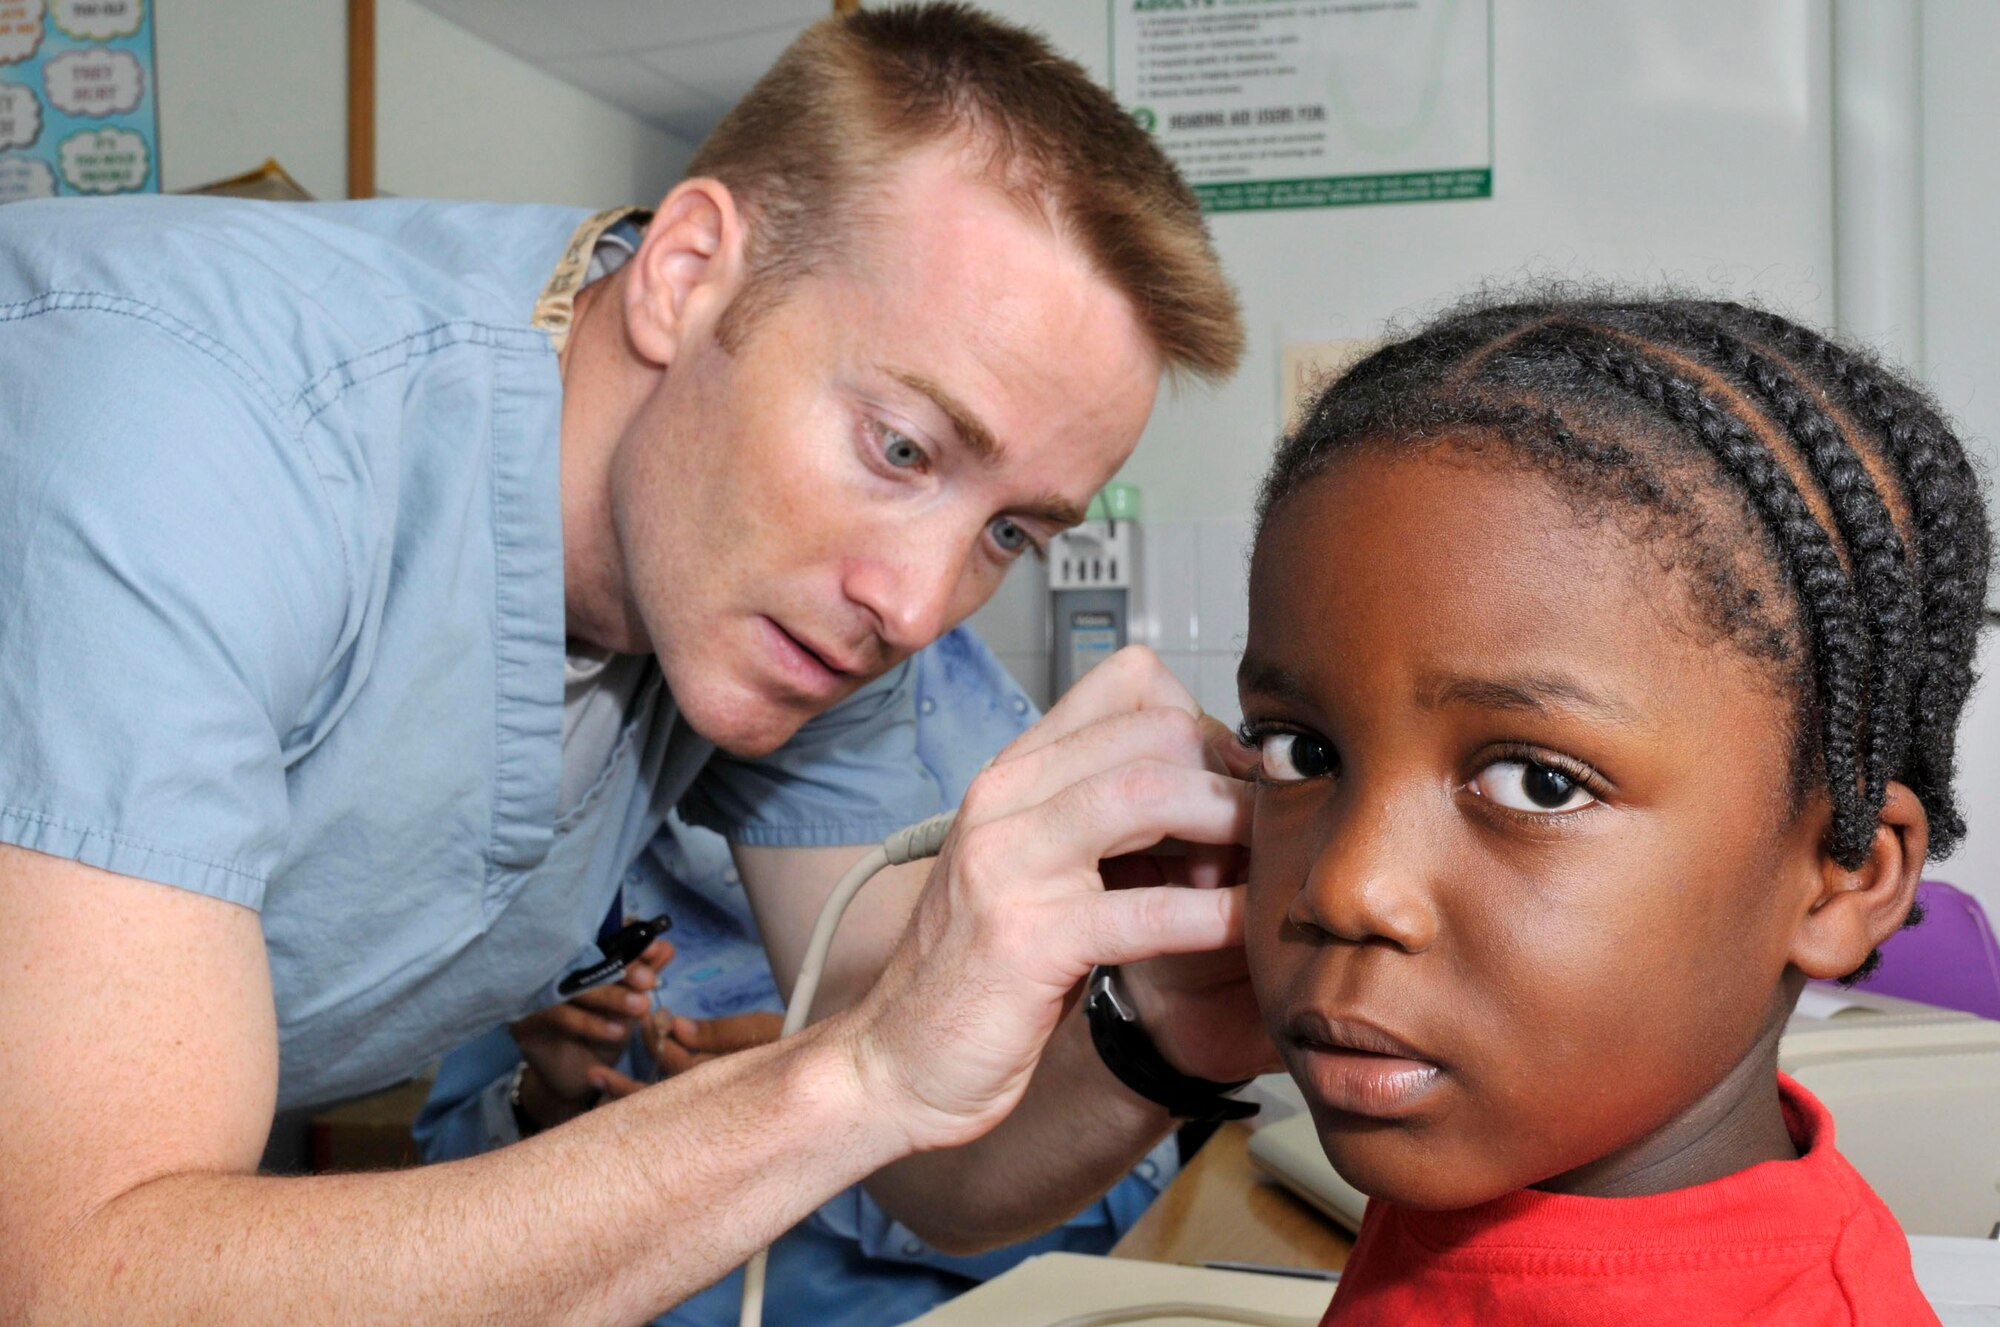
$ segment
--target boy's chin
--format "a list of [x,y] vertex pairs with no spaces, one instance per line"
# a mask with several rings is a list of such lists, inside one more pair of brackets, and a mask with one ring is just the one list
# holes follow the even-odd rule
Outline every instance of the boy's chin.
[[1323,1123],[1319,1130],[1321,1145],[1337,1171],[1350,1184],[1370,1197],[1421,1210],[1453,1210],[1479,1205],[1524,1187],[1526,1182],[1504,1168],[1493,1165],[1489,1150],[1438,1138],[1434,1134],[1385,1122],[1344,1120],[1331,1128]]

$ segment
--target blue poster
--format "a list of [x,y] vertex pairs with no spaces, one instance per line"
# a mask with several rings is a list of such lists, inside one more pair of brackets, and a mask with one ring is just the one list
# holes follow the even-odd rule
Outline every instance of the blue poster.
[[0,203],[38,197],[154,192],[160,188],[151,6],[147,0],[0,0]]

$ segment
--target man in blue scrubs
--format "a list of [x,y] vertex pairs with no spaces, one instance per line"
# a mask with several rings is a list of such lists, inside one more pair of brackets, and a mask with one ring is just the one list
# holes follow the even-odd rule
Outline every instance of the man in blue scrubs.
[[[1039,1238],[971,1256],[941,1253],[892,1218],[858,1185],[837,1195],[773,1245],[765,1294],[765,1327],[866,1327],[910,1321],[940,1302],[1041,1252],[1104,1253],[1147,1207],[1178,1168],[1176,1140],[1170,1136],[1102,1198]],[[753,1045],[773,1037],[782,1005],[725,840],[673,817],[628,871],[622,891],[626,916],[672,915],[674,956],[651,993],[657,1019],[690,1018],[719,1050],[744,1037],[746,1015],[762,1014]],[[959,626],[913,657],[917,756],[947,805],[955,805],[980,767],[1036,717],[1030,702],[976,635]],[[506,1028],[447,1055],[415,1132],[425,1160],[441,1161],[488,1152],[547,1126],[521,1107],[519,1085],[535,1079]],[[735,1327],[743,1289],[738,1271],[657,1319],[655,1327]],[[658,1075],[647,1037],[633,1035],[609,1080],[620,1094]],[[563,1049],[586,1063],[594,1062],[597,1042],[573,1040]],[[670,1042],[663,1064],[685,1066],[686,1048]]]
[[[387,1084],[457,1042],[554,1000],[555,982],[586,958],[623,872],[673,807],[730,834],[775,970],[787,981],[869,799],[914,770],[907,684],[862,692],[990,595],[1009,562],[1074,518],[1132,449],[1166,370],[1226,373],[1242,336],[1191,195],[1110,98],[1030,36],[952,5],[861,14],[812,29],[734,112],[652,216],[406,202],[285,208],[185,199],[26,202],[0,214],[0,1315],[77,1322],[636,1320],[689,1295],[852,1182],[943,1249],[1016,1239],[1100,1194],[1220,1081],[1269,1063],[1239,964],[1239,893],[1222,885],[1249,803],[1189,697],[1143,653],[1105,664],[974,784],[939,861],[894,871],[862,898],[830,965],[820,1022],[781,1044],[729,1056],[500,1152],[405,1174],[280,1181],[254,1174],[272,1110]],[[1071,996],[1094,964],[1126,964],[1117,1063],[1101,1058]],[[811,720],[861,775],[798,776],[770,758]],[[782,788],[790,821],[840,826],[804,847],[758,846],[757,827]],[[1166,837],[1215,846],[1172,861],[1106,861]]]

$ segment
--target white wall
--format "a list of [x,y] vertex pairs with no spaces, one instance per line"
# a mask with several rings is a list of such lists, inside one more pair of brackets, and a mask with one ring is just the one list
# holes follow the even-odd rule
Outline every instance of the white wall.
[[680,177],[694,146],[587,94],[474,37],[411,0],[378,0],[378,186],[398,195],[566,203],[592,207],[656,203]]
[[[591,206],[654,201],[679,177],[693,146],[599,101],[443,21],[409,0],[378,0],[377,83],[377,179],[380,190],[401,195],[547,202]],[[169,191],[247,171],[273,155],[318,198],[342,198],[346,179],[346,32],[343,0],[190,0],[161,6],[155,21],[163,180]]]
[[248,171],[274,156],[317,198],[341,198],[345,191],[345,5],[336,0],[194,0],[157,8],[154,17],[157,91],[163,188],[172,192]]
[[[1811,318],[1828,318],[1831,257],[1827,15],[1811,0],[1627,0],[1583,6],[1568,0],[1505,0],[1495,18],[1495,182],[1491,200],[1217,215],[1211,222],[1226,267],[1242,290],[1251,352],[1235,383],[1217,393],[1188,392],[1165,400],[1125,477],[1143,485],[1149,516],[1170,519],[1237,516],[1243,512],[1277,429],[1278,352],[1282,342],[1374,334],[1393,315],[1424,310],[1477,282],[1552,273],[1649,282],[1665,279],[1757,298]],[[987,8],[1043,30],[1101,79],[1109,73],[1105,6],[1065,0],[986,0]]]
[[[1279,428],[1279,356],[1284,343],[1376,335],[1387,319],[1417,315],[1478,283],[1551,276],[1678,284],[1750,297],[1820,322],[1832,317],[1828,14],[1811,0],[1628,0],[1583,6],[1567,0],[1508,0],[1496,7],[1494,43],[1494,196],[1488,200],[1214,215],[1211,229],[1245,306],[1250,348],[1241,374],[1222,390],[1167,392],[1124,477],[1143,486],[1147,577],[1136,619],[1205,706],[1226,717],[1236,714],[1233,670],[1245,625],[1242,559],[1253,492]],[[989,8],[1042,30],[1101,79],[1109,75],[1105,6],[1064,0],[987,0]],[[1047,672],[1039,641],[1046,630],[1018,588],[974,624],[1029,673]]]
[[[1926,377],[1988,467],[1989,485],[2000,478],[2000,355],[1996,355],[1996,311],[2000,311],[2000,262],[1993,253],[1993,238],[2000,219],[2000,155],[1993,138],[2000,125],[2000,80],[1994,79],[1991,58],[2000,48],[2000,6],[1989,0],[1923,0],[1925,330]],[[2000,629],[1988,628],[1980,667],[1986,679],[1962,728],[1960,789],[1971,831],[1961,850],[1931,871],[1980,895],[1988,914],[2000,925]],[[1989,509],[2000,515],[2000,505],[1989,487]],[[1999,583],[1990,602],[2000,604]]]

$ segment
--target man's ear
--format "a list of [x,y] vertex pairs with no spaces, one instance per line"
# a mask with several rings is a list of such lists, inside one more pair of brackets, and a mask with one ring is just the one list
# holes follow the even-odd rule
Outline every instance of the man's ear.
[[1795,933],[1789,960],[1810,978],[1837,979],[1859,968],[1871,952],[1904,924],[1915,897],[1928,846],[1928,818],[1917,796],[1902,783],[1889,783],[1878,825],[1864,860],[1853,870],[1843,867],[1821,848],[1818,865],[1820,890]]
[[663,200],[644,233],[640,246],[626,265],[625,308],[628,338],[636,353],[662,368],[671,365],[693,328],[712,327],[743,284],[745,236],[743,218],[729,189],[718,180],[703,177],[682,181]]

